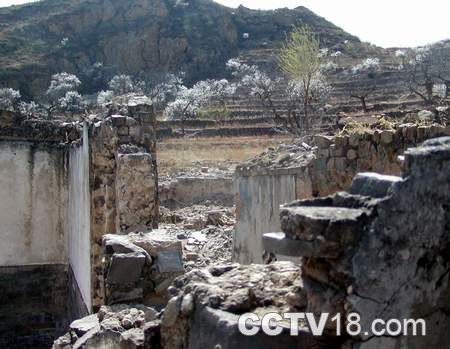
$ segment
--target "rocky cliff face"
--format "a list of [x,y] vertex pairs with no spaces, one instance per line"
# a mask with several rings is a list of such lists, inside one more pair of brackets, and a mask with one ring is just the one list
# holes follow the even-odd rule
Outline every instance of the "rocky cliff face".
[[[303,7],[270,11],[257,11],[244,8],[232,9],[217,4],[210,0],[133,0],[129,1],[113,0],[44,0],[36,3],[0,9],[0,85],[19,88],[25,96],[35,95],[45,88],[52,73],[66,71],[77,73],[83,80],[85,92],[89,93],[101,87],[112,74],[120,72],[134,75],[184,71],[188,81],[224,75],[224,64],[226,60],[250,49],[277,47],[293,25],[305,23],[318,32],[324,45],[335,45],[347,40],[355,42],[359,40]],[[93,67],[98,62],[103,63],[102,67]]]

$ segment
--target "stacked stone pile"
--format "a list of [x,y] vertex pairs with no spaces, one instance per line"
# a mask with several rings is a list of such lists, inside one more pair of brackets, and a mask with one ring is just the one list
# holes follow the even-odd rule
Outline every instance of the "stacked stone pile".
[[182,244],[177,238],[166,234],[166,230],[154,230],[146,233],[131,233],[127,235],[104,235],[103,240],[103,265],[105,285],[104,284],[106,304],[137,302],[163,306],[167,300],[167,288],[173,280],[184,272],[182,257]]

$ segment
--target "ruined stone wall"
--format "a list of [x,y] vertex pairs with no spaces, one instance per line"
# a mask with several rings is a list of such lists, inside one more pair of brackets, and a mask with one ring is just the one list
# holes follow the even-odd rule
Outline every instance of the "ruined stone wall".
[[159,214],[157,179],[155,119],[150,106],[145,105],[129,106],[129,116],[116,115],[91,125],[89,132],[90,159],[91,163],[90,174],[91,204],[91,247],[92,293],[93,306],[96,310],[105,303],[102,244],[103,235],[112,234],[125,234],[132,231],[150,230],[158,226]]
[[[450,315],[450,262],[448,253],[450,246],[449,228],[450,224],[450,137],[427,140],[421,147],[408,149],[405,153],[403,177],[383,176],[371,173],[362,173],[355,177],[349,192],[341,192],[331,196],[294,202],[285,206],[281,213],[282,233],[264,235],[265,248],[275,253],[280,250],[302,258],[302,278],[307,300],[307,311],[317,313],[343,314],[354,312],[361,316],[362,333],[351,338],[345,348],[364,349],[387,348],[446,348],[449,342]],[[421,326],[417,335],[376,337],[371,332],[371,324],[377,318],[386,322],[391,319],[423,319],[426,331],[423,336]],[[327,327],[333,331],[336,325],[330,322]]]
[[304,144],[287,146],[280,151],[274,150],[243,164],[237,168],[234,183],[236,196],[237,214],[234,255],[235,260],[242,263],[261,263],[263,253],[261,241],[262,234],[280,230],[278,214],[279,206],[294,198],[301,199],[330,194],[348,188],[353,178],[358,172],[371,171],[387,174],[401,174],[401,169],[397,159],[407,147],[416,145],[427,139],[450,134],[450,129],[438,126],[427,126],[403,125],[394,130],[377,131],[343,136],[315,136],[313,147]]
[[49,348],[54,337],[60,335],[65,329],[69,320],[68,307],[70,301],[68,271],[68,233],[65,222],[69,221],[67,207],[69,191],[68,170],[68,143],[77,140],[80,136],[78,127],[74,125],[66,125],[56,122],[25,120],[13,113],[0,111],[0,234],[2,241],[0,249],[0,348]]
[[116,221],[117,217],[116,202],[115,179],[116,165],[115,156],[118,146],[118,139],[110,122],[101,122],[92,126],[89,133],[91,156],[90,181],[91,199],[91,239],[92,303],[94,309],[103,304],[104,297],[102,267],[102,239],[104,235],[117,232]]
[[[0,288],[15,309],[15,317],[27,320],[23,325],[29,329],[30,343],[48,332],[59,332],[62,321],[85,315],[104,303],[102,252],[102,238],[109,233],[126,233],[130,229],[150,229],[158,224],[158,203],[154,119],[147,113],[148,107],[133,106],[130,111],[136,118],[125,116],[90,121],[81,133],[81,125],[37,120],[27,120],[11,112],[0,112],[0,228],[0,235],[3,242],[0,246],[0,276],[4,270],[8,277],[0,277]],[[0,335],[14,333],[16,324],[11,320],[0,324]],[[29,277],[33,284],[25,282],[30,264],[40,268],[35,277]],[[0,304],[0,319],[9,319],[7,304]],[[36,318],[29,317],[34,305],[39,308],[34,314]],[[15,276],[19,279],[16,286],[3,284],[14,281]],[[52,277],[45,275],[46,271],[59,277],[58,282]],[[27,347],[38,348],[40,344],[31,344]],[[48,348],[51,341],[44,340]],[[14,296],[15,291],[20,297]]]

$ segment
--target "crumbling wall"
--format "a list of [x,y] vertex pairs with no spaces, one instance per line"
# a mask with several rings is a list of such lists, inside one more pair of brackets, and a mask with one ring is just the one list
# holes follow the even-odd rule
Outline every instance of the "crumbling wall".
[[105,303],[105,286],[102,246],[102,238],[108,234],[125,234],[134,230],[149,230],[158,226],[159,216],[159,210],[157,184],[157,174],[155,128],[155,117],[148,105],[129,106],[129,116],[115,115],[91,125],[89,132],[90,159],[91,163],[90,174],[91,198],[91,248],[92,294],[93,306],[96,310]]
[[[407,147],[416,145],[427,139],[450,134],[450,128],[438,126],[418,126],[410,124],[398,126],[395,130],[376,131],[342,136],[315,136],[313,147],[306,144],[292,144],[265,153],[260,156],[250,160],[238,167],[235,174],[234,186],[236,195],[237,215],[234,256],[235,260],[244,263],[262,263],[261,235],[280,229],[278,216],[271,212],[278,212],[278,207],[293,198],[301,199],[330,194],[349,187],[353,178],[358,172],[373,171],[380,173],[397,175],[402,172],[397,159]],[[289,184],[281,179],[290,176]],[[253,229],[256,223],[257,230]]]
[[69,295],[67,260],[68,256],[67,241],[68,236],[65,228],[68,188],[66,167],[67,153],[67,146],[61,143],[73,141],[79,137],[78,127],[55,123],[25,120],[13,113],[0,111],[0,236],[2,240],[0,247],[0,348],[49,348],[54,338],[64,330],[68,320],[67,312]]
[[[450,224],[450,137],[426,141],[422,147],[409,149],[405,154],[405,170],[403,177],[381,176],[369,173],[359,174],[354,180],[349,193],[342,192],[325,198],[298,201],[285,206],[281,213],[282,229],[285,234],[269,234],[264,237],[266,249],[274,253],[290,251],[293,255],[302,257],[302,276],[307,299],[307,310],[318,314],[326,312],[332,315],[354,312],[361,316],[362,333],[350,339],[346,348],[370,349],[375,348],[447,348],[449,343],[450,313],[450,262],[448,255],[450,244],[449,228]],[[375,337],[371,331],[371,323],[378,318],[386,322],[391,319],[425,319],[426,336],[422,335],[422,326],[418,335]],[[329,323],[329,328],[334,330],[335,324]]]
[[[47,332],[58,335],[69,318],[73,316],[80,317],[103,305],[105,300],[102,240],[105,234],[125,233],[131,229],[150,229],[158,226],[158,204],[154,115],[149,112],[151,106],[134,105],[129,107],[130,112],[135,118],[120,116],[100,120],[93,118],[85,125],[82,135],[80,125],[38,120],[27,120],[11,112],[0,112],[0,228],[0,232],[3,242],[0,247],[0,288],[11,304],[0,307],[0,318],[10,319],[7,313],[13,308],[17,318],[26,320],[21,326],[13,321],[0,322],[0,336],[13,333],[16,325],[28,328],[24,335],[29,336],[23,343],[34,343],[26,346],[35,348],[48,347],[51,342],[46,336]],[[37,266],[36,277],[28,275],[29,265]],[[36,304],[35,319],[26,317]],[[46,270],[59,278],[57,282],[44,274]],[[3,285],[16,277],[20,279],[15,285]],[[28,276],[31,282],[21,279]]]
[[156,172],[153,166],[152,154],[141,151],[128,154],[119,152],[117,156],[116,187],[116,191],[118,206],[118,224],[121,232],[142,231],[151,230],[155,223],[155,207],[157,203],[155,199],[156,185]]

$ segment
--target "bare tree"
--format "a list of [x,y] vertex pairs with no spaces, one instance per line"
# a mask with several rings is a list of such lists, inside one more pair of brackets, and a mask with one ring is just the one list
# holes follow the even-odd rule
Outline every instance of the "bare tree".
[[421,98],[426,105],[432,105],[434,102],[434,93],[437,85],[441,85],[445,86],[444,99],[448,94],[450,83],[450,70],[448,64],[450,57],[449,49],[445,47],[445,43],[438,43],[433,45],[415,48],[411,50],[398,51],[396,55],[399,60],[399,69],[406,73],[406,84],[409,90],[416,95]]
[[380,71],[380,60],[377,58],[367,58],[361,63],[355,66],[351,69],[350,73],[352,80],[349,89],[349,94],[351,98],[359,99],[363,110],[366,114],[369,110],[367,102],[368,97],[376,91],[377,87],[377,83],[378,75]]

